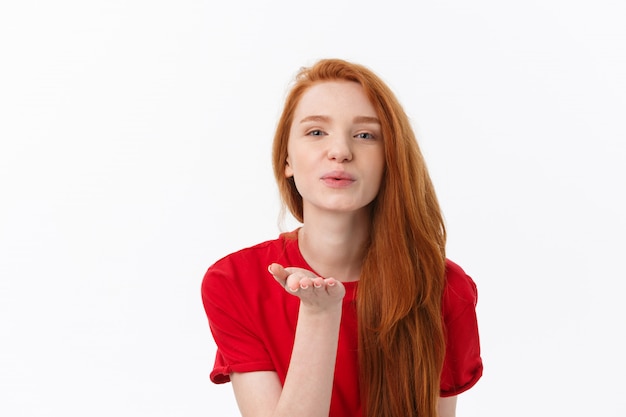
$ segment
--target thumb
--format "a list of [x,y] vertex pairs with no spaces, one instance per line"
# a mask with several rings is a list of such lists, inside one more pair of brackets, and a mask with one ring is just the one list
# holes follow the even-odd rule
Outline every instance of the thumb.
[[284,287],[286,284],[286,280],[290,273],[281,265],[276,263],[273,263],[268,266],[268,271],[280,285]]

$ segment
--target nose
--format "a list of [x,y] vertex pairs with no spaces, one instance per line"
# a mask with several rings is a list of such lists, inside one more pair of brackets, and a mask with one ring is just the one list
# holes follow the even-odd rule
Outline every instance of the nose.
[[335,161],[340,162],[346,162],[352,160],[351,138],[345,135],[338,135],[329,137],[328,144],[328,158]]

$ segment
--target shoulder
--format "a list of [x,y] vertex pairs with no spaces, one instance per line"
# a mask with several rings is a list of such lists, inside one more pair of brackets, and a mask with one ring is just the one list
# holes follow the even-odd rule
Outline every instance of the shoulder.
[[252,277],[257,277],[262,274],[266,274],[268,265],[273,262],[279,262],[288,257],[288,252],[292,250],[292,246],[295,241],[291,233],[283,233],[276,239],[268,240],[239,250],[223,257],[211,265],[206,272],[202,284],[204,290],[210,287],[222,287],[246,280],[248,284],[256,281]]
[[450,319],[468,308],[475,308],[477,301],[477,286],[471,277],[457,264],[450,260],[446,260],[446,284],[443,296],[443,304],[444,314]]
[[232,321],[235,316],[239,320],[245,320],[248,324],[257,322],[260,318],[259,314],[267,314],[272,311],[271,307],[296,297],[289,296],[268,271],[269,264],[276,262],[286,262],[293,254],[297,247],[297,242],[289,238],[289,234],[283,234],[278,239],[270,240],[239,250],[223,257],[210,266],[203,277],[201,285],[201,294],[206,313],[213,327],[223,325],[233,326]]
[[291,233],[285,233],[280,235],[277,239],[268,240],[239,250],[223,257],[209,267],[208,272],[246,268],[252,265],[269,261],[274,262],[276,257],[285,254],[291,239]]
[[450,260],[446,260],[446,283],[445,294],[449,293],[458,297],[475,303],[477,296],[477,288],[475,283],[471,277],[457,264]]

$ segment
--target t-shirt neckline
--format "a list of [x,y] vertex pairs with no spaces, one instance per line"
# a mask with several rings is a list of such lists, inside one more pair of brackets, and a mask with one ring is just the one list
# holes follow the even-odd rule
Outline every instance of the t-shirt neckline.
[[[321,276],[315,269],[310,266],[302,254],[299,247],[298,232],[299,228],[292,231],[282,234],[282,238],[285,239],[288,244],[287,246],[291,249],[290,251],[305,268],[315,273],[316,275]],[[358,285],[359,280],[355,281],[342,282],[346,290],[355,289]]]

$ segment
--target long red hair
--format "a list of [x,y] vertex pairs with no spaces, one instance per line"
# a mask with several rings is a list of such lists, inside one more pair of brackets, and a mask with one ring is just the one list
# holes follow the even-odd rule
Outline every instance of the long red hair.
[[372,224],[370,240],[366,249],[357,295],[359,344],[360,381],[365,417],[435,417],[440,390],[440,380],[445,352],[445,341],[441,307],[445,278],[445,249],[446,231],[434,188],[408,118],[394,94],[378,76],[364,66],[336,59],[326,59],[300,71],[287,97],[275,134],[273,146],[273,168],[283,202],[298,221],[303,222],[303,204],[294,182],[284,174],[289,134],[295,109],[304,92],[315,83],[336,80],[352,81],[360,84],[374,107],[381,122],[385,156],[385,169],[379,193],[372,203]]

